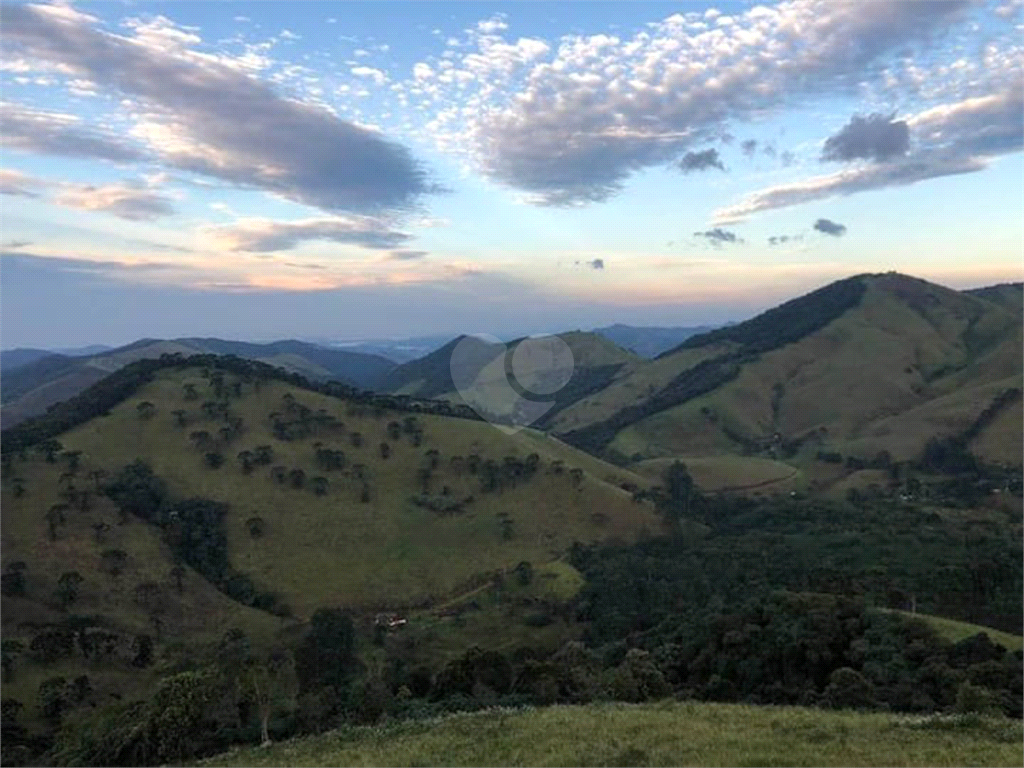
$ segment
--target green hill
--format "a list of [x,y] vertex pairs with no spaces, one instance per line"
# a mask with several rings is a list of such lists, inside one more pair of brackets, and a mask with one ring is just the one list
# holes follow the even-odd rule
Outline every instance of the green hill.
[[[894,273],[851,277],[777,307],[751,320],[691,337],[678,347],[558,414],[549,426],[564,439],[592,451],[609,450],[614,456],[642,458],[735,453],[812,457],[819,451],[869,457],[886,450],[897,460],[917,457],[930,437],[956,435],[969,427],[1001,391],[1021,388],[1021,314],[1014,306],[1020,288],[1008,286],[963,293]],[[1021,463],[1021,442],[999,417],[971,445],[982,458]]]
[[[509,436],[483,421],[424,413],[429,404],[394,411],[371,399],[344,399],[294,385],[285,374],[236,374],[208,356],[191,365],[180,358],[135,363],[58,408],[45,419],[4,432],[5,480],[2,489],[3,638],[21,644],[4,696],[31,703],[42,680],[88,674],[96,697],[139,696],[170,668],[212,653],[228,628],[239,627],[257,644],[269,643],[323,606],[344,606],[362,617],[377,611],[428,610],[471,591],[525,560],[544,572],[574,543],[613,538],[628,540],[660,525],[649,504],[637,504],[618,484],[644,480],[533,431]],[[42,661],[33,644],[41,629],[59,633],[77,615],[91,631],[112,636],[107,658]],[[158,666],[130,667],[136,637],[155,636]],[[465,629],[468,636],[505,615],[500,643],[513,639],[506,609],[496,609]],[[436,646],[441,654],[466,645],[454,637]],[[93,411],[101,414],[55,434],[52,425],[72,424]],[[195,545],[178,541],[179,518]],[[141,459],[153,475],[126,467]],[[58,441],[49,462],[44,438]],[[549,634],[556,645],[565,634],[556,625]],[[61,577],[72,572],[77,580],[68,588]],[[21,592],[7,587],[18,573]],[[125,513],[125,504],[140,504],[135,514]],[[461,630],[444,625],[445,636]]]
[[901,765],[906,766],[1015,765],[1023,759],[1020,722],[1000,720],[959,723],[956,719],[899,717],[883,713],[833,712],[800,708],[666,702],[642,705],[600,704],[519,710],[498,709],[418,722],[348,729],[260,748],[233,751],[201,763],[206,766],[493,765],[528,766],[721,766],[738,765],[849,766]]
[[[474,337],[459,337],[443,347],[424,357],[398,367],[386,377],[380,387],[381,391],[442,399],[462,403],[468,399],[476,408],[493,419],[519,421],[519,415],[515,410],[521,398],[509,383],[508,362],[515,359],[516,348],[531,337],[515,340],[505,345]],[[560,379],[547,399],[551,403],[538,418],[527,418],[524,422],[544,427],[560,412],[583,398],[599,392],[644,364],[644,360],[597,333],[573,331],[557,334],[572,355],[571,360],[559,358],[559,363],[571,364],[571,374],[564,383]],[[516,382],[526,391],[543,395],[549,391],[544,378],[552,373],[543,365],[527,366],[530,370],[518,372],[524,379]],[[453,380],[453,363],[457,369],[458,382]]]

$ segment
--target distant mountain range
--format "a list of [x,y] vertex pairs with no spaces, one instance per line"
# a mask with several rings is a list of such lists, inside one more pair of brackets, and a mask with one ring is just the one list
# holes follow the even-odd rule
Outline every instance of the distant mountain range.
[[0,369],[0,418],[6,427],[43,412],[50,406],[73,396],[110,373],[135,360],[158,357],[164,353],[232,355],[257,360],[301,374],[311,380],[336,380],[364,389],[371,387],[396,364],[382,356],[327,347],[291,340],[260,344],[208,338],[183,338],[172,340],[143,339],[128,345],[94,354],[75,356],[30,350],[12,350],[4,353],[3,365]]
[[715,326],[674,327],[636,326],[614,324],[610,326],[594,329],[593,332],[606,338],[623,348],[645,358],[653,358],[679,344],[694,335],[712,330]]

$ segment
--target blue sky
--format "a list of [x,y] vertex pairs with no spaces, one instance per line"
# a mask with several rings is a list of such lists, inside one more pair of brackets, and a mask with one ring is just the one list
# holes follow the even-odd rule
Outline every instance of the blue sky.
[[144,336],[214,335],[255,340],[292,336],[340,339],[467,332],[509,334],[593,327],[609,323],[694,324],[738,319],[837,278],[858,272],[900,270],[960,288],[1022,278],[1022,9],[1019,0],[879,3],[795,0],[782,3],[274,3],[3,3],[0,125],[4,139],[0,167],[0,342],[4,347],[123,343]]

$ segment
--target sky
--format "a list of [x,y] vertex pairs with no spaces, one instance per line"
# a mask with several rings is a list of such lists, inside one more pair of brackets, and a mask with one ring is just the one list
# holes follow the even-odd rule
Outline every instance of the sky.
[[0,3],[0,345],[50,347],[126,343],[142,337],[209,336],[251,340],[392,338],[449,333],[530,334],[611,324],[694,325],[738,320],[833,280],[862,272],[902,271],[959,289],[1022,279],[1024,244],[1024,47],[1022,2],[793,0],[780,3],[559,2],[501,3],[146,2]]

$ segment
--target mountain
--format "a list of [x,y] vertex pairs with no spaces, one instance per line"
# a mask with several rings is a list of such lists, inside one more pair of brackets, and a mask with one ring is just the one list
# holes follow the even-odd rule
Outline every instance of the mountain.
[[[26,651],[4,683],[4,696],[34,703],[40,681],[54,675],[53,659],[68,680],[85,674],[102,703],[148,696],[159,678],[214,653],[228,629],[241,629],[257,649],[277,637],[291,638],[319,608],[344,606],[358,616],[361,633],[378,611],[416,612],[445,633],[422,647],[443,663],[449,648],[496,641],[495,621],[503,627],[500,639],[557,648],[571,631],[568,619],[551,618],[543,628],[531,627],[524,617],[559,606],[563,579],[571,597],[575,571],[559,560],[576,541],[628,540],[659,525],[650,502],[638,502],[620,486],[643,487],[646,481],[533,430],[507,435],[481,420],[451,415],[447,404],[361,394],[332,385],[308,386],[296,376],[252,361],[206,356],[190,360],[170,357],[130,363],[42,417],[3,431],[2,537],[4,580],[2,615],[6,671],[11,640]],[[456,622],[446,607],[471,598],[490,579],[523,563],[538,575],[532,588],[509,586],[515,599]],[[97,637],[114,638],[107,656],[49,655],[34,638],[47,627],[62,627],[70,615]],[[155,665],[132,663],[133,636],[156,638]],[[72,586],[61,575],[75,572]]]
[[314,341],[320,346],[339,349],[384,357],[398,364],[404,363],[422,357],[436,350],[450,340],[450,336],[427,336],[392,340],[388,339],[377,339],[354,341]]
[[970,447],[984,459],[1021,463],[1019,431],[1022,358],[1021,286],[1016,284],[962,292],[897,273],[852,276],[781,305],[748,321],[696,335],[558,414],[549,427],[568,441],[587,449],[640,460],[663,456],[755,455],[805,463],[822,451],[863,458],[886,451],[898,460],[919,456],[929,438],[959,435],[972,428],[990,406],[995,408],[972,433]]
[[684,341],[691,336],[711,330],[714,326],[678,327],[635,326],[619,324],[594,329],[593,333],[603,336],[619,346],[645,358],[654,358]]
[[55,354],[70,357],[76,357],[99,354],[113,348],[103,345],[92,345],[86,347],[49,350],[30,348],[17,348],[0,351],[0,370],[9,370]]
[[[468,400],[479,412],[487,412],[492,419],[518,421],[515,409],[527,403],[510,383],[510,373],[527,393],[537,393],[540,408],[531,411],[539,416],[525,419],[526,423],[543,426],[558,412],[590,394],[601,390],[643,363],[641,358],[596,333],[573,331],[547,337],[524,337],[505,344],[492,342],[473,336],[460,336],[429,355],[397,367],[381,380],[379,389],[390,393],[442,399],[462,403]],[[551,387],[543,379],[552,373],[547,366],[526,361],[519,366],[524,369],[516,373],[517,350],[525,343],[530,343],[531,354],[541,354],[545,338],[561,340],[557,348],[547,351],[557,355],[567,351],[567,355],[558,362],[565,365],[564,378]],[[453,379],[453,369],[458,379],[458,387]]]
[[140,359],[156,358],[163,354],[229,354],[278,366],[317,381],[336,380],[361,388],[369,388],[394,367],[394,363],[380,356],[327,347],[291,340],[260,344],[208,338],[182,338],[173,340],[144,339],[94,355],[72,356],[46,353],[24,363],[0,370],[0,397],[4,406],[0,415],[5,425],[13,425],[29,417],[45,412],[48,407],[72,396],[123,366]]

